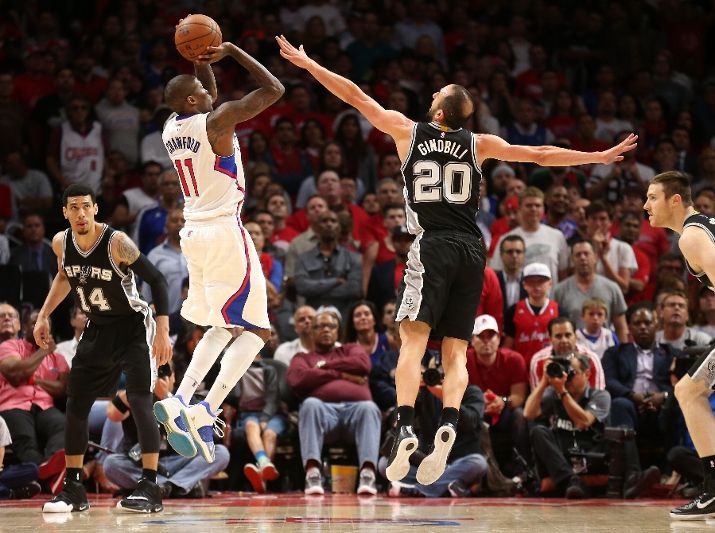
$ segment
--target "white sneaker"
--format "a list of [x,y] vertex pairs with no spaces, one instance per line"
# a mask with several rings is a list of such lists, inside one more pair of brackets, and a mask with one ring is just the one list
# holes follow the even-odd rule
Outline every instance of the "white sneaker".
[[164,425],[167,435],[167,440],[174,450],[179,454],[186,457],[194,457],[197,452],[197,448],[187,427],[181,417],[181,409],[186,407],[179,397],[173,396],[155,403],[153,409],[157,421]]
[[376,495],[377,493],[375,472],[370,468],[364,468],[360,470],[359,477],[359,485],[357,491],[357,495]]
[[433,451],[419,464],[416,476],[418,482],[423,485],[428,485],[433,483],[439,479],[445,471],[448,457],[456,438],[456,429],[451,423],[446,423],[439,427],[435,435]]
[[226,423],[217,416],[222,410],[218,410],[216,414],[211,414],[209,405],[206,401],[202,401],[189,407],[181,407],[181,417],[191,436],[198,451],[205,460],[209,463],[215,462],[215,446],[213,438],[214,432],[221,438],[224,434],[223,429]]

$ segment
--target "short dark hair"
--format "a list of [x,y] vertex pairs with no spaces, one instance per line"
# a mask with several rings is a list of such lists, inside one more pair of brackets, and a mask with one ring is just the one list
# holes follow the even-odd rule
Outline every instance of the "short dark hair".
[[183,111],[186,98],[190,95],[196,79],[195,76],[188,74],[180,74],[168,81],[165,87],[164,94],[165,101],[172,111],[179,113]]
[[690,183],[690,176],[686,173],[678,171],[669,171],[656,175],[651,181],[652,185],[658,184],[662,186],[666,198],[669,198],[676,194],[680,195],[684,206],[688,207],[693,204]]
[[63,194],[62,199],[63,206],[67,208],[69,198],[74,197],[87,196],[91,196],[92,204],[96,204],[96,196],[94,190],[88,186],[80,183],[73,183],[66,188]]
[[525,248],[525,242],[523,238],[519,235],[506,235],[502,240],[499,246],[499,249],[500,253],[504,253],[504,247],[505,243],[510,242],[521,242],[524,246]]
[[382,213],[384,217],[386,215],[388,211],[396,209],[400,209],[404,214],[406,211],[405,206],[401,204],[395,203],[388,203],[390,204],[386,204],[382,209]]
[[[447,127],[454,129],[464,128],[474,108],[474,105],[470,94],[468,90],[462,86],[458,85],[453,85],[450,93],[446,95],[442,102],[441,106],[444,116],[444,122]],[[472,111],[465,112],[470,104]]]
[[608,213],[610,219],[612,215],[611,207],[601,200],[595,200],[588,205],[585,210],[585,215],[587,218],[599,213],[604,212]]
[[551,336],[553,327],[557,325],[567,323],[571,324],[572,329],[576,330],[574,324],[571,319],[566,316],[559,316],[549,321],[547,327],[549,336]]
[[639,311],[646,310],[655,315],[655,311],[653,303],[649,301],[639,301],[629,307],[626,311],[625,315],[627,323],[630,324],[632,318],[635,313]]
[[591,364],[590,359],[586,356],[582,354],[575,354],[574,359],[578,361],[580,366],[580,371],[585,372],[591,369]]

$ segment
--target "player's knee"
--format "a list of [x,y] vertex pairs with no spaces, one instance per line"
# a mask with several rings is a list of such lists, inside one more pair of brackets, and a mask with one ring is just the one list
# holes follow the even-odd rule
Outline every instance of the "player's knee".
[[271,329],[256,328],[254,329],[247,329],[245,330],[257,336],[265,343],[269,341],[271,336]]
[[67,401],[66,408],[66,414],[67,420],[78,421],[82,422],[87,421],[91,408],[95,400],[95,398],[88,396],[70,396]]

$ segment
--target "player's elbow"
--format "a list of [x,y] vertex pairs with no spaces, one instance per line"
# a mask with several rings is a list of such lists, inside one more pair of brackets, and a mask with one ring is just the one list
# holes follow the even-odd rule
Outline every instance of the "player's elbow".
[[282,97],[285,92],[285,88],[283,84],[279,80],[274,78],[273,83],[265,88],[267,92],[268,92],[273,104],[277,101]]
[[533,155],[533,162],[541,166],[548,166],[549,162],[548,160],[551,152],[551,147],[547,145],[530,148]]

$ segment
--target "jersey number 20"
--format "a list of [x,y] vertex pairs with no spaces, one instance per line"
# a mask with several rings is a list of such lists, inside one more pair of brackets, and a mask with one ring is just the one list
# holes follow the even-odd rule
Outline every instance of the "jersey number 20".
[[451,203],[463,204],[470,200],[472,183],[472,169],[467,163],[451,162],[441,166],[433,161],[419,160],[413,166],[414,184],[414,193],[413,197],[415,202],[438,202],[444,199]]
[[174,165],[179,176],[184,197],[190,197],[191,195],[185,175],[184,165],[186,168],[192,183],[194,196],[199,196],[196,180],[193,167],[193,162],[191,158],[188,158],[183,161],[183,166],[181,159],[174,160]]

